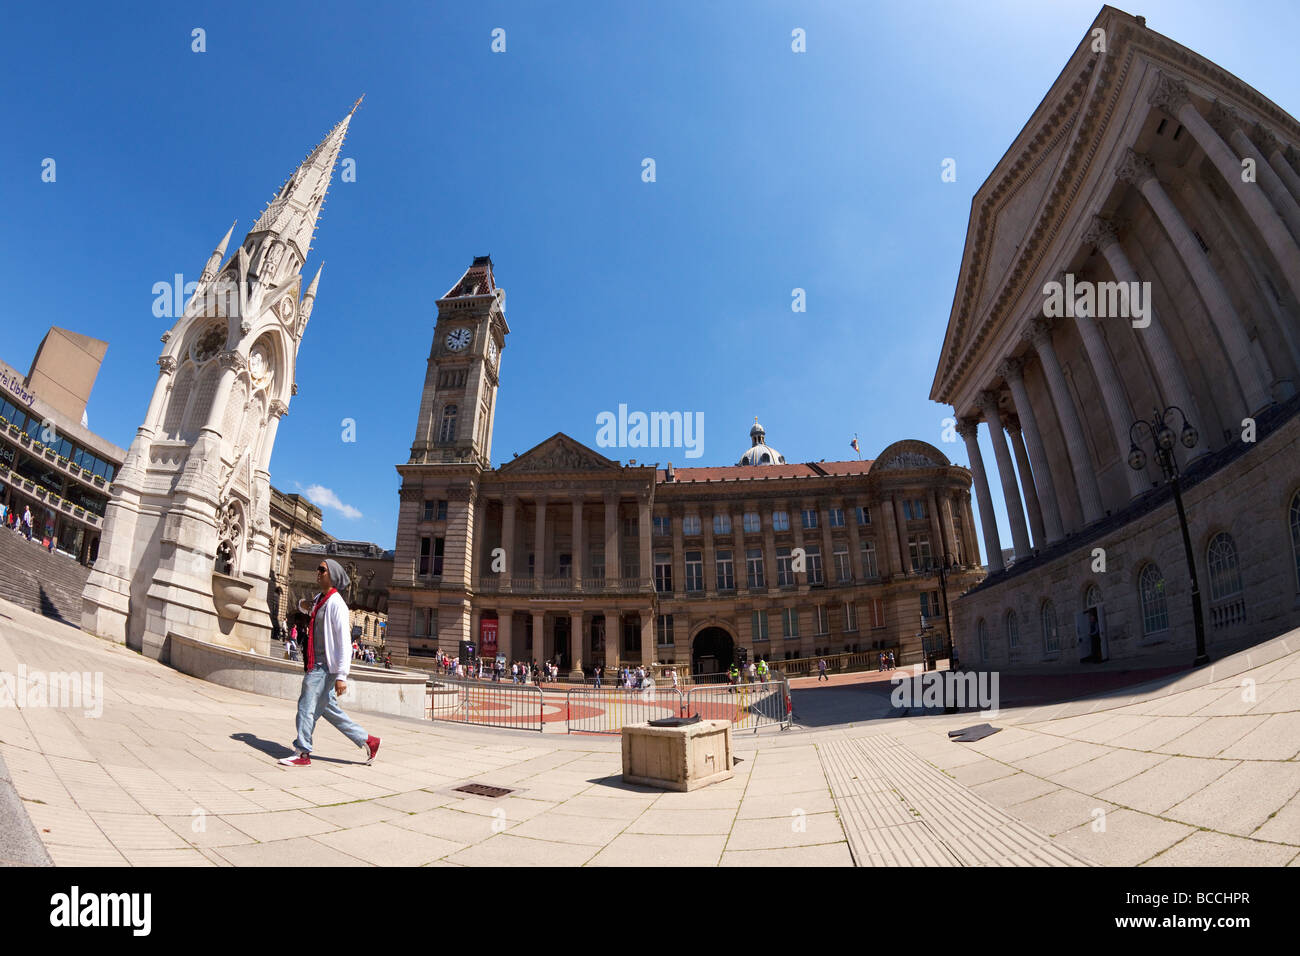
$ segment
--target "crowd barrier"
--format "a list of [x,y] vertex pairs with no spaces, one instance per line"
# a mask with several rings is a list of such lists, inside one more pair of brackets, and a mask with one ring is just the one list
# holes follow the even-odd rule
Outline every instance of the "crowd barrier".
[[543,731],[543,691],[534,685],[440,677],[431,679],[431,697],[430,714],[433,719],[504,728]]

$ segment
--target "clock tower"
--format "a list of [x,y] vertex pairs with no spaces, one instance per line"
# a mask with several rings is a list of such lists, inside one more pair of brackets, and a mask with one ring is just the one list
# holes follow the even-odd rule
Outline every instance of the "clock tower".
[[505,290],[496,287],[490,256],[479,256],[444,297],[437,300],[438,313],[427,369],[416,432],[409,464],[474,463],[489,469],[492,431],[501,355],[509,329],[504,316]]

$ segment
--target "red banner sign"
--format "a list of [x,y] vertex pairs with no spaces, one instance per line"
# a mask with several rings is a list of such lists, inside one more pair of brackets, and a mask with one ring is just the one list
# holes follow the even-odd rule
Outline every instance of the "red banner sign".
[[480,623],[480,655],[489,658],[496,658],[498,649],[498,619],[482,619]]

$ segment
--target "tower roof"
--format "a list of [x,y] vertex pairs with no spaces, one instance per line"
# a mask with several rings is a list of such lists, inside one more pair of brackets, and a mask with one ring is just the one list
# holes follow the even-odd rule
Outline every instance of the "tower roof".
[[351,118],[360,104],[363,97],[357,100],[351,111],[336,124],[325,137],[307,156],[260,216],[249,235],[264,232],[275,232],[294,246],[301,260],[305,260],[332,175],[332,171],[345,138]]
[[489,255],[475,257],[471,265],[457,282],[442,298],[447,298],[493,294],[496,290],[492,262]]

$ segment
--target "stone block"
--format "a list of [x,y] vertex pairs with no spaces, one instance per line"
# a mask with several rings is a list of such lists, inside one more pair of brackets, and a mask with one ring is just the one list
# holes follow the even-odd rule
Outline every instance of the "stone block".
[[679,727],[653,727],[646,723],[627,725],[622,730],[623,782],[675,791],[690,791],[732,778],[733,774],[731,723],[725,720],[706,720]]

